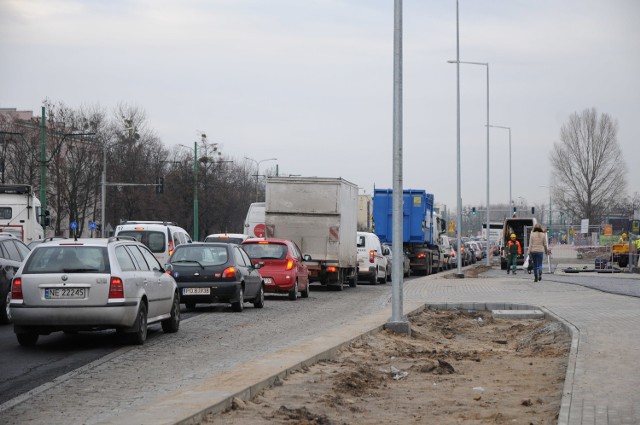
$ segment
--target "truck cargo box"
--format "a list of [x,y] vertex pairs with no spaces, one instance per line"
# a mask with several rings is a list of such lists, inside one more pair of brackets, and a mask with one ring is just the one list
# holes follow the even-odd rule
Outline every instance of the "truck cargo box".
[[[434,198],[432,194],[427,194],[425,190],[405,189],[403,193],[403,243],[417,243],[432,242],[432,226],[433,202]],[[373,220],[374,226],[374,231],[383,242],[388,243],[392,243],[392,214],[393,210],[391,189],[375,189],[374,194]]]
[[325,267],[330,265],[342,269],[340,277],[351,278],[356,274],[357,258],[357,215],[358,189],[356,185],[340,178],[296,177],[268,177],[266,187],[266,195],[265,218],[266,236],[291,240],[297,243],[304,255],[310,255],[313,262],[321,264]]

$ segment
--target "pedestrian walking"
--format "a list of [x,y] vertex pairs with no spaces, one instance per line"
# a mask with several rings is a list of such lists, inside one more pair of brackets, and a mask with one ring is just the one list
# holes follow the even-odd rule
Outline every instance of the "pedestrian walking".
[[508,258],[507,269],[507,275],[511,271],[515,276],[517,265],[517,259],[518,255],[522,255],[522,248],[519,241],[517,241],[515,234],[511,234],[510,239],[507,245]]
[[543,255],[546,254],[548,255],[549,251],[546,235],[540,223],[537,223],[531,232],[529,243],[528,252],[530,257],[530,261],[533,261],[534,282],[542,281],[542,273]]

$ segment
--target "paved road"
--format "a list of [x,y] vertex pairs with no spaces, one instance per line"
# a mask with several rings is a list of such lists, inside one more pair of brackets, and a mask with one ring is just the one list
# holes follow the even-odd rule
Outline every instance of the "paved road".
[[[183,323],[179,333],[172,335],[160,334],[143,347],[126,347],[79,370],[26,397],[21,403],[0,405],[0,423],[14,424],[23,423],[121,423],[126,418],[136,424],[140,408],[148,413],[163,400],[176,410],[187,407],[192,399],[190,388],[206,383],[208,377],[221,375],[226,370],[228,378],[249,381],[256,372],[249,367],[236,369],[294,344],[316,340],[315,336],[345,332],[344,341],[352,338],[346,326],[375,316],[384,321],[389,309],[390,285],[376,286],[362,286],[339,293],[314,290],[310,299],[291,303],[283,299],[270,299],[264,310],[248,308],[241,314],[222,312],[202,314]],[[640,368],[636,367],[640,345],[640,299],[637,293],[640,279],[627,279],[611,276],[553,276],[545,274],[542,282],[534,283],[530,275],[508,276],[497,268],[477,278],[446,279],[438,275],[409,280],[404,285],[405,308],[413,308],[422,303],[496,303],[538,305],[545,308],[578,330],[575,361],[568,377],[566,416],[562,422],[571,425],[621,425],[640,424]],[[629,293],[625,295],[602,292],[608,289]],[[162,417],[155,415],[149,424],[161,421]]]
[[[284,296],[267,296],[265,308],[256,309],[249,306],[241,313],[234,313],[227,307],[216,306],[199,308],[200,314],[182,322],[177,334],[163,334],[158,325],[150,327],[149,341],[142,347],[123,346],[107,355],[36,388],[31,392],[0,405],[0,424],[96,423],[109,420],[122,412],[151,402],[158,397],[197,384],[210,375],[224,371],[287,346],[302,342],[328,330],[337,329],[352,321],[377,311],[388,305],[391,284],[373,286],[361,284],[356,288],[347,288],[341,292],[313,286],[310,298],[291,302]],[[53,350],[46,342],[33,348],[16,347],[17,356],[34,356],[41,350]],[[52,343],[61,352],[64,341]],[[94,339],[89,335],[80,335],[73,338]],[[67,353],[75,352],[72,347]],[[64,340],[70,337],[58,336]]]
[[[52,381],[58,377],[112,353],[126,346],[126,342],[113,331],[93,332],[82,333],[78,335],[66,335],[60,332],[39,338],[37,349],[33,350],[26,350],[18,344],[12,325],[0,325],[0,387],[0,405],[11,399],[42,385]],[[194,315],[194,313],[185,312],[183,308],[183,320]],[[150,338],[156,338],[162,332],[154,332]]]

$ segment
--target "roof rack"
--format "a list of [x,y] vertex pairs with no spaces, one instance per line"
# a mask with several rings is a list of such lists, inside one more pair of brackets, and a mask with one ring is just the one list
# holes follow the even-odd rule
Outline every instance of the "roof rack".
[[168,225],[172,225],[177,226],[177,223],[173,222],[163,221],[152,221],[138,220],[135,220],[131,221],[125,221],[120,223],[120,225],[131,224],[155,224]]
[[108,241],[110,242],[119,241],[138,241],[135,237],[131,236],[121,235],[117,236],[115,236],[109,237]]

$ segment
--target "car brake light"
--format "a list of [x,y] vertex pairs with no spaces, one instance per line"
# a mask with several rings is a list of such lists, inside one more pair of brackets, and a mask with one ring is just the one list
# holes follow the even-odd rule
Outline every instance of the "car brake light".
[[417,256],[417,258],[422,259],[422,258],[426,258],[426,254],[424,253],[419,253]]
[[235,278],[236,276],[236,271],[235,267],[229,267],[225,269],[222,274],[222,278]]
[[21,282],[21,278],[15,278],[12,283],[11,292],[11,298],[15,300],[22,300],[23,298]]
[[370,263],[374,263],[375,252],[374,250],[370,250],[369,255],[369,261]]
[[169,250],[168,252],[169,256],[171,256],[174,250],[174,244],[173,242],[169,242],[168,245]]
[[259,241],[258,244],[269,244],[269,242],[267,241]]
[[109,294],[109,299],[120,298],[124,298],[124,292],[123,283],[121,279],[117,277],[111,277],[110,281]]
[[288,270],[292,270],[294,262],[290,259],[291,260],[288,260],[286,267],[287,272]]
[[330,266],[328,267],[327,268],[327,272],[336,272],[337,270],[338,269],[334,266]]

